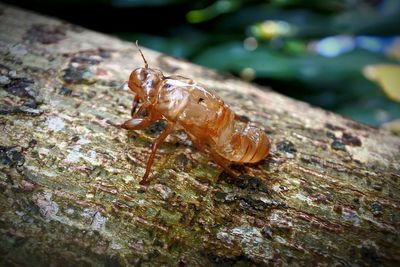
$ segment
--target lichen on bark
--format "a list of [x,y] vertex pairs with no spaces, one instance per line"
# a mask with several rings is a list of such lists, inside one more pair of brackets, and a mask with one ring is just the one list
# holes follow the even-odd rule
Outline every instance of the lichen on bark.
[[205,155],[198,152],[182,132],[175,133],[162,147],[157,155],[151,183],[146,192],[141,192],[138,182],[143,174],[152,141],[162,128],[159,124],[146,131],[127,132],[114,127],[112,123],[120,123],[128,118],[132,95],[123,85],[131,70],[143,64],[134,44],[126,42],[53,19],[1,4],[0,26],[0,264],[33,266],[54,265],[190,266],[323,265],[397,266],[400,262],[399,221],[400,138],[386,131],[361,124],[231,77],[224,77],[212,71],[142,48],[151,67],[159,68],[166,74],[177,74],[189,77],[213,89],[239,114],[248,117],[254,124],[265,129],[272,141],[271,155],[260,164],[238,168],[243,175],[241,180],[233,182]]

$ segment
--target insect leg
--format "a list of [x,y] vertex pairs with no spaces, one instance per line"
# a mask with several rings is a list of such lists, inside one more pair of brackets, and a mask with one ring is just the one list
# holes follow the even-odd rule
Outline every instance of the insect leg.
[[235,113],[234,116],[235,120],[245,123],[248,123],[249,121],[249,120],[246,116],[242,116]]
[[128,130],[138,130],[143,129],[150,125],[154,120],[150,117],[147,117],[143,118],[133,118],[124,122],[124,123],[119,126],[121,128]]
[[202,152],[211,156],[214,162],[216,163],[226,171],[229,175],[230,176],[235,179],[238,179],[238,177],[229,167],[230,162],[224,158],[219,155],[215,150],[211,149],[210,150],[210,146],[207,147],[205,146],[194,137],[190,136],[191,139],[196,148]]
[[210,151],[210,155],[215,162],[221,167],[225,170],[224,171],[228,173],[232,178],[236,180],[239,179],[237,174],[231,170],[231,169],[229,166],[230,162],[224,158],[222,157],[216,152],[212,150]]
[[140,182],[141,185],[146,185],[149,183],[148,179],[154,160],[155,155],[159,147],[164,141],[169,134],[173,132],[174,127],[174,123],[168,122],[166,128],[154,142],[152,145],[152,151],[146,166],[146,171],[141,181]]
[[135,113],[139,100],[139,95],[136,94],[134,98],[133,99],[132,104],[131,115],[133,118]]
[[136,109],[135,107],[135,112],[134,112],[131,114],[132,118],[136,118],[140,116],[143,110],[145,110],[145,109],[150,107],[150,105],[143,104],[139,107],[140,108],[136,110]]

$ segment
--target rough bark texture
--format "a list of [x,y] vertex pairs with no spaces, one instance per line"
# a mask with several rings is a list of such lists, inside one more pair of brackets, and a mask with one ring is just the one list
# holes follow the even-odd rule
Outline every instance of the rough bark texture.
[[146,192],[140,192],[138,182],[143,174],[152,139],[159,133],[162,124],[155,124],[148,130],[129,133],[111,126],[109,122],[120,123],[128,118],[132,94],[122,86],[132,69],[144,65],[133,44],[52,19],[0,4],[0,144],[0,265],[23,266],[131,265],[140,266],[246,266],[265,265],[316,266],[400,266],[399,216],[400,202],[400,139],[385,131],[367,126],[231,77],[222,77],[214,72],[143,48],[151,67],[159,68],[167,74],[178,74],[189,77],[213,89],[239,114],[244,115],[268,132],[272,142],[271,155],[259,165],[237,168],[245,175],[240,182],[231,182],[217,165],[194,149],[183,133],[177,133],[167,140],[158,154],[151,184]]

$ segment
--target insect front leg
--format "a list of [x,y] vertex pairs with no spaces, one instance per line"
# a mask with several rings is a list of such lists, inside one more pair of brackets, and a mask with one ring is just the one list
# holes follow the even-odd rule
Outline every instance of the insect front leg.
[[136,110],[137,104],[137,102],[135,108],[132,106],[131,114],[132,118],[135,118],[139,117],[144,110],[147,109],[148,111],[151,110],[151,105],[143,103],[139,108],[139,109]]
[[124,122],[124,123],[120,125],[120,129],[121,128],[128,130],[140,130],[145,128],[149,126],[153,121],[151,117],[146,117],[144,118],[133,118]]
[[137,106],[139,102],[139,96],[137,93],[134,98],[133,97],[131,112],[131,116],[134,117]]
[[146,170],[145,174],[140,182],[141,185],[146,185],[149,183],[148,179],[154,160],[155,155],[157,151],[160,146],[168,136],[168,135],[172,133],[174,129],[174,123],[168,122],[168,123],[165,129],[160,135],[154,142],[152,145],[152,149],[151,154],[147,163]]
[[132,116],[133,118],[124,122],[123,124],[119,125],[119,127],[124,129],[127,130],[140,130],[145,128],[158,119],[159,118],[155,118],[151,112],[147,117],[141,118],[138,117],[142,109],[143,111],[143,104],[136,113]]

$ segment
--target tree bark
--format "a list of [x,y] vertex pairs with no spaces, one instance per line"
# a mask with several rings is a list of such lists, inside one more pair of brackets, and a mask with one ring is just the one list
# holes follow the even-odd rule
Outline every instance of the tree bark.
[[177,74],[188,77],[215,90],[236,113],[245,116],[268,133],[272,144],[270,155],[260,164],[234,168],[243,174],[239,181],[231,181],[218,166],[194,148],[183,133],[177,132],[165,142],[157,155],[150,186],[144,193],[138,184],[144,172],[152,141],[164,126],[160,122],[143,131],[129,132],[111,126],[128,119],[133,94],[122,85],[133,69],[144,65],[134,44],[0,3],[0,144],[0,265],[23,266],[101,266],[110,265],[133,266],[247,266],[261,265],[304,266],[326,265],[331,266],[400,266],[399,220],[400,138],[384,130],[371,127],[278,94],[270,90],[143,48],[150,66],[162,70],[166,75]]

